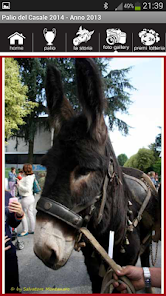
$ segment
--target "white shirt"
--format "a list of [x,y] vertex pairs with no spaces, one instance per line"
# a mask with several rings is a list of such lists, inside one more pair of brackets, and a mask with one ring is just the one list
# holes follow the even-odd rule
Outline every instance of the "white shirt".
[[35,174],[30,175],[24,176],[23,176],[21,180],[20,180],[18,185],[19,195],[24,196],[28,196],[33,195],[33,183],[35,178]]

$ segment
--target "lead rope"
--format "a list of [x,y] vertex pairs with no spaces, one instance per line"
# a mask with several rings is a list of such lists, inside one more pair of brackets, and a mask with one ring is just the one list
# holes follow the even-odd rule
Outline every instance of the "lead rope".
[[[115,281],[113,278],[113,271],[112,269],[108,269],[108,270],[105,275],[103,281],[102,280],[101,294],[109,294],[113,293],[114,288],[113,284]],[[129,294],[136,293],[132,291],[130,286],[125,283],[126,285],[126,289],[128,294],[129,292]],[[124,280],[121,280],[120,278],[115,282],[118,282],[120,284],[124,284]],[[121,269],[120,265],[119,268],[120,269]]]
[[[110,258],[106,251],[105,250],[98,242],[95,238],[86,227],[81,227],[80,230],[81,234],[82,232],[88,240],[93,246],[96,250],[102,257],[104,259],[111,269],[108,270],[105,276],[103,281],[101,293],[105,293],[102,291],[106,291],[107,288],[115,282],[118,282],[112,278],[112,276],[111,274],[111,279],[107,282],[105,288],[104,286],[106,281],[106,277],[110,276],[111,271],[112,273],[122,269],[122,267],[116,264],[114,260]],[[131,282],[130,281],[126,276],[120,276],[118,280],[119,283],[125,283],[127,287],[127,290],[129,294],[135,294],[135,289]],[[110,288],[110,292],[111,294],[114,288]]]

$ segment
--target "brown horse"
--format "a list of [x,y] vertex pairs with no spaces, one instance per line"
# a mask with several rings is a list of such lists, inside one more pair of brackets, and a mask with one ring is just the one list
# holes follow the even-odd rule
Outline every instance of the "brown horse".
[[[48,169],[42,194],[37,206],[38,211],[36,219],[36,226],[34,238],[34,253],[49,267],[56,270],[65,264],[73,251],[79,228],[83,225],[87,227],[107,252],[108,250],[109,234],[110,230],[115,231],[113,257],[116,263],[122,266],[136,263],[141,249],[144,251],[141,256],[143,266],[149,266],[149,239],[145,239],[152,229],[155,219],[155,209],[158,202],[157,196],[153,188],[149,191],[148,179],[142,181],[142,172],[130,170],[123,171],[118,163],[111,144],[104,118],[104,101],[101,78],[93,59],[76,58],[76,71],[79,101],[82,107],[82,114],[76,114],[64,95],[60,74],[54,66],[49,66],[47,70],[46,89],[48,107],[52,125],[56,131],[53,145],[45,156],[42,164]],[[102,278],[100,270],[102,262],[108,268],[99,255],[94,250],[90,243],[86,242],[86,247],[82,250],[85,257],[85,261],[92,284],[93,293],[100,293]],[[150,192],[149,201],[142,216],[138,215],[142,203]],[[142,240],[147,241],[143,248],[141,248]],[[134,221],[139,222],[134,225]]]

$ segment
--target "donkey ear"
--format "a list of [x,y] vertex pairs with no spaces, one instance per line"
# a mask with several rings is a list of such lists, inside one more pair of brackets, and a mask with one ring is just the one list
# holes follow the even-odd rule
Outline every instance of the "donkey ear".
[[104,106],[104,96],[100,74],[98,69],[93,59],[83,58],[76,58],[76,69],[77,83],[79,100],[83,108],[83,111],[87,118],[88,125],[88,129],[90,130],[92,137],[103,143],[106,139],[107,129],[104,120],[103,116]]
[[46,88],[47,104],[52,123],[56,128],[60,129],[61,125],[64,120],[68,120],[69,118],[73,117],[74,113],[74,111],[69,102],[64,96],[62,83],[60,74],[58,70],[53,65],[49,65],[47,68],[46,79],[46,85],[45,90]]

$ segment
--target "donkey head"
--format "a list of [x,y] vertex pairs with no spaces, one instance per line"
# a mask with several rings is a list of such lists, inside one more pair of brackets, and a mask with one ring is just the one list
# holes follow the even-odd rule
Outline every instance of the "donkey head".
[[[84,58],[80,59],[76,58],[76,75],[77,79],[78,95],[82,110],[81,114],[76,115],[68,101],[64,96],[60,75],[57,69],[52,66],[48,67],[47,72],[46,87],[47,103],[52,124],[54,126],[56,133],[53,146],[44,157],[43,164],[47,169],[47,174],[43,191],[42,196],[47,197],[65,206],[74,211],[80,207],[88,207],[88,203],[100,194],[103,185],[103,181],[108,167],[109,157],[108,153],[109,145],[107,134],[107,130],[103,116],[104,103],[101,79],[97,68],[93,60]],[[39,211],[37,214],[34,244],[34,251],[39,258],[49,267],[56,269],[64,265],[68,259],[74,247],[76,232],[72,227],[58,219]],[[88,208],[79,214],[84,216]]]

